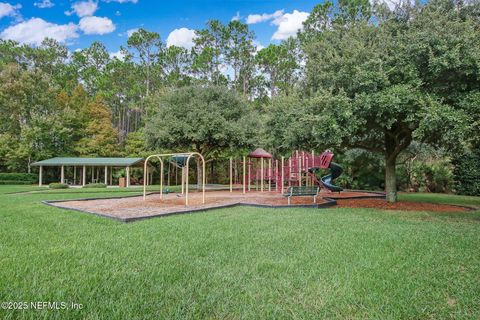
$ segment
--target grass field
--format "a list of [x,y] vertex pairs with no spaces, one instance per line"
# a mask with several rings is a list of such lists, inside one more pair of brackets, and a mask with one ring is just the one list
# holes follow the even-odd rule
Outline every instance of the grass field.
[[[7,194],[13,192],[39,190],[28,186],[0,186],[0,302],[24,302],[39,301],[79,303],[84,307],[80,310],[0,310],[0,319],[166,319],[317,319],[321,318],[434,319],[450,318],[465,319],[480,319],[480,210],[463,213],[401,212],[361,209],[265,209],[238,207],[195,214],[153,219],[127,224],[81,213],[54,208],[41,204],[41,200],[67,199],[128,194],[121,190],[47,190],[31,193]],[[461,204],[480,207],[480,198],[424,194],[401,194],[403,200]]]

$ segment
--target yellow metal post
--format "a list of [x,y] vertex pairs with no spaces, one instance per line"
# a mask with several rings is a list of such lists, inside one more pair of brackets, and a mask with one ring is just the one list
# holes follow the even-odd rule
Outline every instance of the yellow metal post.
[[181,193],[183,196],[184,192],[185,174],[185,170],[183,166],[181,171],[182,171],[181,175],[182,173],[181,180]]
[[185,205],[188,206],[188,201],[189,183],[189,169],[188,165],[189,159],[187,159],[187,165],[185,167]]
[[[160,199],[163,199],[163,175],[164,171],[163,173],[164,168],[163,161],[160,161],[160,168],[161,166],[160,171]],[[148,176],[148,171],[147,174]]]
[[271,186],[272,170],[272,160],[270,157],[268,164],[268,191],[271,191]]
[[276,180],[275,178],[276,192],[278,192],[278,179],[277,181],[278,173],[278,160],[279,159],[275,160],[275,168],[276,166],[275,173],[276,173],[275,176]]
[[248,167],[248,190],[250,193],[251,189],[251,164],[249,160]]
[[233,192],[233,188],[232,173],[232,161],[233,161],[231,157],[230,156],[230,160],[229,162],[230,166],[229,168],[230,184],[230,192]]
[[261,159],[261,173],[260,177],[261,181],[261,192],[265,191],[264,190],[264,160],[262,156]]
[[302,164],[301,166],[302,162],[301,159],[299,155],[298,150],[297,151],[297,158],[298,172],[298,176],[299,186],[302,186],[301,170]]
[[247,193],[246,192],[246,158],[244,155],[243,160],[243,194]]

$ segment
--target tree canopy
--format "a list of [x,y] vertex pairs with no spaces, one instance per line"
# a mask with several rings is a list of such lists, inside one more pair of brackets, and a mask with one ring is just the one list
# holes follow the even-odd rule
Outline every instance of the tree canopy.
[[[29,171],[31,162],[53,156],[144,155],[155,149],[170,149],[175,151],[196,150],[211,159],[249,147],[264,147],[277,154],[287,154],[294,148],[317,149],[332,148],[347,161],[352,153],[367,159],[383,158],[384,166],[377,171],[385,174],[385,187],[390,201],[396,201],[397,163],[404,163],[415,147],[428,145],[442,153],[446,161],[454,166],[475,161],[480,142],[480,21],[480,4],[476,1],[436,0],[413,3],[405,0],[393,8],[382,1],[356,0],[351,1],[323,2],[314,7],[296,36],[261,48],[248,25],[236,20],[225,23],[214,19],[208,21],[203,28],[196,30],[192,48],[167,46],[158,33],[140,29],[133,33],[117,53],[113,54],[98,40],[88,47],[71,53],[66,46],[51,39],[45,39],[40,46],[33,47],[0,38],[0,171]],[[368,151],[368,156],[357,152],[358,147]]]

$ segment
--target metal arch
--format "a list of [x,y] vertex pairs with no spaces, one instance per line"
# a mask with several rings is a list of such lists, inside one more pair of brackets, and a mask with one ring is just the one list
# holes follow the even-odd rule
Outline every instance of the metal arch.
[[162,157],[173,156],[187,156],[187,162],[185,168],[186,174],[185,178],[186,182],[185,205],[188,205],[188,185],[189,161],[193,156],[197,156],[201,159],[202,163],[202,204],[205,204],[205,161],[203,155],[197,152],[188,152],[184,153],[172,153],[151,155],[146,158],[144,166],[144,182],[143,195],[143,199],[146,200],[146,168],[149,160],[153,157],[157,157],[160,161],[161,165],[160,182],[160,197],[162,200],[163,194],[163,169],[164,165]]
[[161,155],[151,155],[147,157],[144,164],[144,178],[143,185],[144,183],[143,190],[143,200],[146,200],[146,192],[147,172],[148,161],[153,157],[157,157],[159,160],[161,165],[160,182],[160,199],[164,198],[163,197],[163,161],[161,157]]

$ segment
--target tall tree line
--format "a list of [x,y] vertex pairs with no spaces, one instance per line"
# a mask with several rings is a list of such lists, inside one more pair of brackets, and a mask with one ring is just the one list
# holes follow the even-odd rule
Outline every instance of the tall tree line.
[[[396,168],[399,158],[414,144],[428,144],[451,155],[478,150],[480,140],[478,127],[480,80],[480,4],[474,1],[448,0],[431,0],[426,3],[403,2],[393,9],[381,1],[355,0],[322,3],[315,6],[297,36],[259,50],[253,31],[240,21],[223,22],[216,20],[209,20],[203,29],[196,30],[191,49],[165,45],[158,33],[140,29],[130,36],[116,57],[112,57],[102,43],[94,42],[87,48],[70,53],[65,46],[47,38],[38,48],[0,39],[0,170],[26,171],[32,161],[52,156],[69,155],[140,155],[152,149],[183,147],[192,140],[192,149],[208,148],[211,157],[258,144],[277,153],[287,153],[293,148],[334,148],[339,152],[357,147],[383,156],[386,188],[391,202],[396,200]],[[212,114],[223,120],[216,126]],[[239,124],[255,131],[240,130]],[[221,134],[216,127],[231,131]],[[220,96],[223,89],[229,91],[225,97]]]

